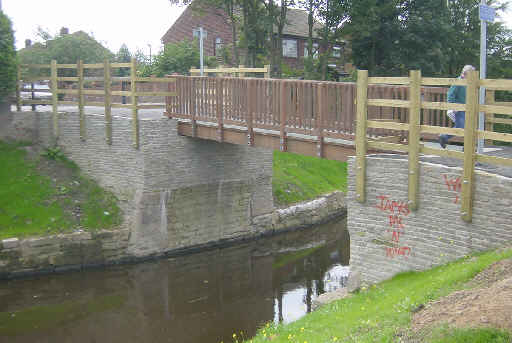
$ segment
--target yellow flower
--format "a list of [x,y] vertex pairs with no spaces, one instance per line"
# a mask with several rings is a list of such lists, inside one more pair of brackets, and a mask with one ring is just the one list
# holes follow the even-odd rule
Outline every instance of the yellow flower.
[[305,329],[303,328],[305,327],[301,327],[300,331],[303,332],[304,332]]
[[333,340],[334,342],[338,340],[338,338],[337,337],[333,337]]
[[235,338],[236,338],[236,333],[233,333],[232,337]]
[[293,336],[290,334],[288,336],[288,340],[291,340]]

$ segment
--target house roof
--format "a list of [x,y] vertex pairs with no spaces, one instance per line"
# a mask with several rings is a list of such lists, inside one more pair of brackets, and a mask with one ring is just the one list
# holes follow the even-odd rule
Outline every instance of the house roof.
[[[302,9],[288,8],[286,15],[286,23],[283,30],[283,34],[301,37],[308,37],[309,33],[308,20],[308,13]],[[316,30],[322,28],[321,24],[314,20],[313,25],[313,38],[319,38]]]

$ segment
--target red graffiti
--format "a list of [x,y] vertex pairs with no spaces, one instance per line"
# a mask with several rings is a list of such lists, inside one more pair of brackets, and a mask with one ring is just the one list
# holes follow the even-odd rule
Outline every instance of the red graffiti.
[[393,231],[392,236],[392,241],[398,243],[399,243],[399,239],[401,234],[401,232],[397,231]]
[[398,215],[390,215],[389,218],[389,223],[390,227],[395,228],[403,229],[404,228],[404,224],[402,222],[402,217]]
[[406,246],[401,246],[403,247],[386,247],[386,256],[392,258],[396,256],[409,256],[411,252],[411,248]]
[[408,205],[406,202],[391,200],[386,196],[378,196],[377,198],[381,200],[379,205],[377,203],[377,208],[384,212],[388,211],[392,213],[393,214],[397,214],[407,216],[410,212]]
[[409,256],[411,253],[411,248],[406,246],[400,246],[400,237],[405,234],[405,224],[402,219],[410,214],[410,210],[407,202],[391,200],[388,196],[378,196],[378,198],[376,207],[383,212],[390,212],[389,219],[389,225],[392,230],[386,230],[392,232],[391,240],[393,247],[386,247],[386,256],[392,258],[396,256]]
[[455,195],[454,203],[458,203],[459,201],[459,194],[461,191],[461,187],[462,185],[460,176],[454,179],[449,179],[447,175],[443,174],[444,179],[445,183],[448,188],[449,192],[450,191],[458,192]]

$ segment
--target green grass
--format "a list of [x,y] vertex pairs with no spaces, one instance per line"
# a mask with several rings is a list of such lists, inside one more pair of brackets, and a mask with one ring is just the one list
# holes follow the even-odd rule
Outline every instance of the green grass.
[[337,301],[325,306],[295,322],[285,325],[277,325],[269,324],[260,330],[252,342],[265,342],[270,339],[274,342],[390,342],[398,342],[398,334],[408,329],[411,317],[411,311],[419,306],[461,288],[463,284],[469,280],[489,265],[499,260],[512,257],[512,249],[504,252],[489,252],[477,255],[473,258],[466,258],[423,272],[409,272],[400,274],[391,279],[362,290],[351,297]]
[[[76,198],[81,198],[79,203],[82,213],[79,228],[86,229],[92,229],[107,228],[120,223],[120,211],[115,197],[102,189],[93,181],[80,175],[80,171],[76,164],[62,156],[51,154],[55,160],[50,162],[55,163],[57,168],[67,168],[75,181],[71,184],[55,182],[37,172],[36,163],[27,161],[25,152],[22,148],[25,144],[0,142],[0,198],[0,238],[35,236],[69,231],[79,226],[72,219],[70,215],[71,209],[77,205]],[[39,158],[46,158],[50,155],[48,151]]]
[[489,342],[498,343],[508,343],[512,342],[512,335],[505,331],[491,328],[465,329],[447,328],[443,328],[435,332],[430,340],[431,343],[491,343]]
[[34,165],[25,161],[25,152],[21,149],[19,144],[15,145],[0,142],[0,177],[0,238],[15,237],[39,234],[48,230],[53,231],[61,227],[67,227],[71,225],[64,215],[63,209],[55,202],[49,201],[57,192],[51,186],[50,180],[37,174]]
[[286,205],[315,198],[323,194],[337,190],[346,191],[347,183],[347,163],[294,154],[274,151],[273,176],[273,194],[278,206]]

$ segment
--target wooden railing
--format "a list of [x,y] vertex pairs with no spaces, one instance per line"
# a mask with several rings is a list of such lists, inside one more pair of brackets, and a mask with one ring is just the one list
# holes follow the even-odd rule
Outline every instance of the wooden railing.
[[[80,122],[80,136],[82,140],[86,140],[86,132],[84,106],[100,106],[105,108],[105,114],[106,140],[108,144],[112,144],[112,108],[128,108],[132,110],[133,146],[139,148],[139,126],[138,109],[165,108],[165,104],[138,104],[138,97],[149,96],[156,96],[167,97],[176,95],[175,91],[167,91],[149,92],[137,91],[137,83],[143,82],[162,83],[168,83],[167,89],[174,90],[173,84],[175,80],[171,78],[138,77],[136,73],[136,60],[132,59],[131,63],[111,63],[107,59],[104,63],[90,64],[85,64],[80,60],[75,64],[59,64],[54,60],[49,64],[27,65],[20,65],[18,69],[18,80],[16,92],[17,110],[21,111],[22,105],[52,105],[53,129],[54,140],[59,138],[58,111],[58,105],[74,105],[78,106]],[[33,86],[29,89],[24,88],[25,83],[41,82],[50,82],[50,88],[45,91],[51,95],[51,100],[22,99],[21,92],[33,92]],[[115,82],[123,82],[130,83],[130,90],[113,91],[111,86]],[[130,70],[130,77],[114,77],[112,71],[117,68],[126,68]],[[112,102],[112,96],[131,97],[131,104]],[[103,89],[87,89],[85,85],[91,82],[98,82],[103,83]],[[76,97],[77,101],[69,100],[59,100],[59,94],[72,95]],[[58,76],[61,69],[72,70],[75,76]],[[88,95],[103,97],[103,101],[85,101]],[[84,77],[85,71],[95,71],[102,76]],[[59,88],[64,82],[72,85],[71,88]],[[30,76],[23,72],[30,70]],[[35,90],[40,93],[46,90]]]
[[[280,149],[285,151],[287,135],[291,133],[317,137],[319,146],[317,156],[322,157],[323,138],[333,138],[349,140],[355,140],[355,121],[356,115],[355,106],[356,84],[350,83],[244,78],[194,77],[175,76],[177,96],[169,99],[167,106],[167,113],[170,117],[190,119],[195,130],[198,121],[227,125],[235,125],[249,127],[249,142],[254,128],[278,131],[280,136]],[[406,101],[409,96],[409,90],[407,86],[385,85],[373,85],[368,88],[369,99],[382,98],[397,101]],[[368,118],[374,120],[386,120],[401,123],[408,122],[408,109],[403,107],[394,108],[383,106],[376,106],[369,109]],[[421,122],[426,125],[450,125],[445,115],[446,111],[434,109],[424,110]],[[405,132],[397,132],[379,128],[369,128],[368,135],[376,139],[400,141],[405,137]],[[422,90],[423,97],[429,101],[445,101],[447,88],[425,86]],[[219,126],[220,132],[224,128]]]
[[[221,77],[226,76],[226,74],[230,74],[232,76],[244,77],[248,74],[263,74],[264,78],[270,78],[270,65],[266,65],[262,68],[250,68],[240,64],[238,68],[234,67],[228,67],[220,66],[217,68],[204,68],[203,71],[206,76],[210,74],[216,74]],[[189,70],[190,75],[195,76],[200,76],[200,69],[193,68]]]
[[[488,90],[512,90],[512,80],[479,80],[476,72],[470,72],[468,79],[421,78],[421,71],[411,71],[409,78],[382,78],[368,77],[367,71],[358,70],[357,92],[356,176],[356,196],[358,201],[365,202],[366,156],[368,149],[379,150],[387,150],[408,153],[409,163],[408,200],[410,209],[414,210],[418,208],[419,168],[419,153],[457,158],[464,161],[461,210],[463,219],[469,223],[472,219],[472,206],[474,190],[474,170],[475,162],[512,166],[512,159],[484,155],[475,153],[476,139],[486,139],[507,142],[512,142],[512,134],[500,133],[477,129],[479,111],[484,112],[487,118],[492,117],[496,114],[502,114],[512,116],[512,108],[505,103],[496,103],[480,105],[478,99],[478,93],[479,87],[484,87]],[[421,85],[445,86],[457,85],[466,86],[466,104],[458,104],[443,102],[422,100],[421,91]],[[443,111],[448,110],[465,111],[465,128],[448,128],[436,126],[422,121],[425,117],[425,110]],[[431,148],[420,144],[420,137],[425,134],[450,134],[464,138],[464,152]],[[380,83],[403,85],[408,85],[410,94],[408,100],[370,99],[368,95],[371,85]],[[382,106],[408,109],[409,113],[408,121],[400,123],[388,121],[386,122],[371,120],[370,115],[372,106]],[[368,131],[377,129],[399,131],[408,133],[408,145],[383,142],[368,139]],[[510,119],[501,119],[506,123],[510,123]]]

